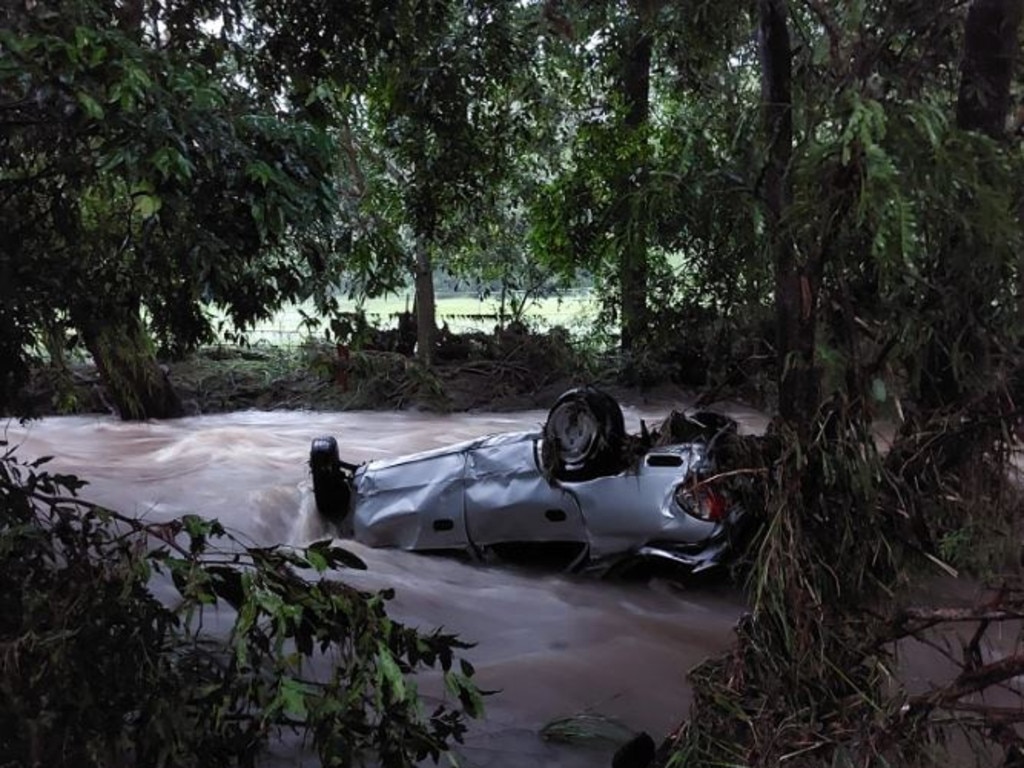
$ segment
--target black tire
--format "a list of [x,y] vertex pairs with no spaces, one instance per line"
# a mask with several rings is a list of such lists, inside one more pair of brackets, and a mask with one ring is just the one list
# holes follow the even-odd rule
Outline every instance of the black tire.
[[542,461],[545,470],[558,480],[569,481],[582,481],[617,472],[621,469],[625,434],[624,420],[621,408],[615,399],[606,393],[590,387],[572,389],[561,395],[550,410],[543,430]]
[[333,522],[340,522],[348,515],[351,499],[351,476],[345,470],[339,457],[337,442],[333,436],[315,438],[312,442],[310,453],[310,465],[313,482],[314,496],[318,512],[323,516]]

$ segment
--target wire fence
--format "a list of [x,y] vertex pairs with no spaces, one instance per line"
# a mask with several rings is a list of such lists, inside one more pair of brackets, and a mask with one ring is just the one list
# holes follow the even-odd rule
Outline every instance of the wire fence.
[[[597,304],[588,294],[573,294],[540,301],[523,312],[523,320],[528,327],[539,332],[547,331],[556,326],[563,326],[573,336],[581,335],[593,319]],[[309,330],[302,309],[296,307],[282,310],[278,315],[244,334],[249,344],[292,348],[327,338],[324,328]],[[444,311],[446,298],[438,301],[437,324],[455,333],[481,332],[493,333],[503,321],[507,324],[510,319],[507,315],[503,318],[485,302],[457,301],[457,311]],[[394,309],[390,311],[364,311],[364,317],[371,327],[385,329],[396,327],[401,310]],[[484,304],[488,311],[476,312],[464,310],[467,305]]]

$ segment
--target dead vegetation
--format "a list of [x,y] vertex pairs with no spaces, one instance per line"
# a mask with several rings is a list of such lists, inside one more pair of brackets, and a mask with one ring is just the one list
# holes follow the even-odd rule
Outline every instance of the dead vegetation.
[[[1020,644],[1024,604],[1019,565],[1021,495],[1008,470],[1004,421],[988,408],[905,426],[888,453],[879,453],[874,436],[838,410],[823,409],[816,420],[813,440],[803,446],[778,423],[763,437],[740,437],[723,446],[717,461],[725,471],[743,471],[747,503],[763,516],[762,532],[751,550],[748,583],[751,612],[737,627],[735,647],[690,672],[695,698],[689,718],[661,745],[658,765],[830,766],[1023,765],[1024,653]],[[967,604],[954,604],[947,594],[932,594],[925,602],[906,598],[908,579],[954,572],[943,560],[959,536],[962,562],[992,586]],[[906,671],[925,653],[933,659],[928,680],[912,680]],[[975,541],[985,543],[985,552],[968,551]]]
[[[203,348],[184,359],[167,363],[164,368],[184,403],[186,412],[193,415],[248,409],[301,409],[328,410],[421,408],[443,411],[458,411],[482,408],[509,410],[547,406],[560,392],[581,381],[591,383],[605,376],[593,362],[574,348],[565,332],[557,329],[545,334],[532,333],[520,327],[489,334],[477,333],[461,334],[441,333],[434,366],[427,369],[406,352],[370,343],[358,349],[314,340],[296,347],[254,346],[247,347],[221,346]],[[35,415],[113,412],[101,380],[92,364],[83,362],[60,369],[40,366],[19,400],[19,412]]]

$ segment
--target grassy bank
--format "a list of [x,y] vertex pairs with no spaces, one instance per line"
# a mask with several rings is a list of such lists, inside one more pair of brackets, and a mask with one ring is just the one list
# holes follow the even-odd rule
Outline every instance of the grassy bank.
[[[592,324],[598,309],[597,299],[589,292],[575,293],[539,298],[531,302],[524,313],[524,320],[533,328],[544,331],[556,326],[566,327],[573,335],[580,335]],[[494,299],[480,299],[472,295],[459,294],[439,297],[437,301],[437,317],[439,325],[446,324],[455,333],[474,331],[492,332],[498,321],[500,302]],[[308,335],[303,326],[304,314],[316,314],[312,305],[285,307],[268,321],[259,324],[249,335],[250,341],[292,346],[299,344]],[[341,301],[342,311],[354,312],[361,308],[371,324],[381,327],[394,327],[396,314],[412,309],[413,297],[411,291],[402,294],[367,300],[359,304],[350,300]]]

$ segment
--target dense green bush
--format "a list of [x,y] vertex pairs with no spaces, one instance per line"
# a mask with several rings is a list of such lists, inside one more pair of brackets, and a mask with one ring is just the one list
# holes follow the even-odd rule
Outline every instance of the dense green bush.
[[[28,464],[19,461],[6,441],[0,441],[0,766],[190,766],[253,765],[270,738],[287,728],[298,732],[328,766],[350,766],[369,755],[385,766],[409,766],[430,756],[436,761],[465,731],[464,717],[479,715],[482,702],[467,661],[455,665],[455,652],[468,646],[450,634],[423,635],[388,618],[385,609],[388,593],[365,594],[329,577],[334,568],[365,568],[355,555],[323,541],[302,550],[244,547],[217,523],[194,516],[148,525],[81,501],[75,494],[85,483],[74,477],[44,472],[45,457]],[[410,674],[439,665],[456,705],[441,705],[426,715]],[[203,629],[216,611],[234,619],[225,637]],[[174,598],[159,600],[153,589],[169,575]]]

